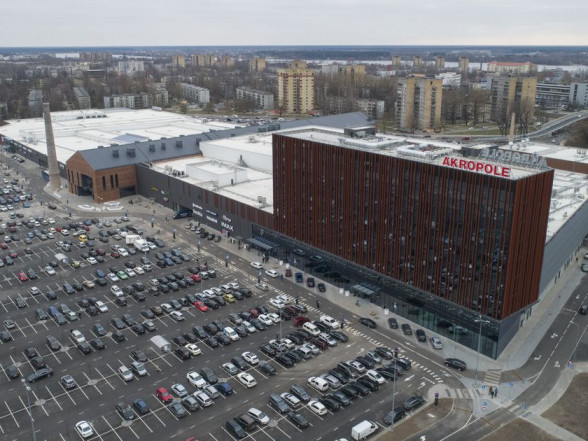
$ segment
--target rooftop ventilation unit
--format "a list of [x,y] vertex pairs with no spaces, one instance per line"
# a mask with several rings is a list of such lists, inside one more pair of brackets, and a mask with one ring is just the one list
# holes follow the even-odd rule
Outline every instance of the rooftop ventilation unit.
[[118,159],[119,155],[119,150],[117,149],[113,149],[112,151],[112,155],[113,157],[117,157]]
[[177,148],[181,148],[183,147],[183,143],[182,140],[177,140],[175,144],[175,145]]
[[100,145],[96,148],[102,149],[100,148],[104,148],[105,147],[101,145]]
[[161,144],[161,150],[166,150],[166,144],[167,143],[163,142]]
[[154,144],[150,144],[149,147],[149,151],[154,152],[155,152],[156,148],[155,150],[155,146]]
[[126,149],[126,152],[129,157],[135,157],[136,153],[135,154],[135,149],[134,147],[130,147]]

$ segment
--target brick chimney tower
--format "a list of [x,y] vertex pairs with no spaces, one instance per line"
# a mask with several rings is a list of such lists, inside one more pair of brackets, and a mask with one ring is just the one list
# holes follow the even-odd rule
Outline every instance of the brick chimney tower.
[[45,127],[47,150],[49,182],[50,187],[55,190],[59,190],[61,186],[61,181],[56,154],[54,138],[49,103],[43,103],[43,112]]

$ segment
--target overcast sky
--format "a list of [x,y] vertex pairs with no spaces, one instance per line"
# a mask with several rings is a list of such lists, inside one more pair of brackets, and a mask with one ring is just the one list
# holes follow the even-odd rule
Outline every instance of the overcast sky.
[[0,46],[84,46],[255,45],[588,45],[588,0],[423,0],[417,1],[399,0],[101,0],[0,0]]

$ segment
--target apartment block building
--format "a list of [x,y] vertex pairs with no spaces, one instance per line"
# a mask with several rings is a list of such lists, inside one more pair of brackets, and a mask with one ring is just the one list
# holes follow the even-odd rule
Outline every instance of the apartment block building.
[[535,98],[535,103],[543,108],[554,109],[560,108],[562,106],[566,106],[570,101],[570,97],[571,85],[547,83],[538,83],[537,86]]
[[414,56],[413,59],[413,68],[420,68],[424,66],[424,62],[421,56]]
[[253,99],[255,102],[258,109],[266,110],[270,110],[274,109],[274,94],[269,92],[257,90],[247,87],[240,87],[236,89],[236,94],[238,99]]
[[108,64],[112,62],[112,54],[105,52],[80,52],[80,61],[86,62],[97,63],[108,63]]
[[42,116],[42,109],[43,95],[42,90],[38,89],[33,89],[29,92],[28,105],[31,117],[38,117]]
[[488,63],[487,70],[488,72],[495,73],[501,75],[513,74],[516,75],[524,75],[529,74],[535,70],[535,66],[530,62],[521,63],[511,62],[506,62],[492,61]]
[[226,68],[230,68],[234,66],[234,61],[233,57],[229,56],[222,56],[221,59],[221,67]]
[[569,101],[571,104],[586,108],[588,107],[588,83],[571,83],[570,90]]
[[73,89],[74,95],[77,105],[79,109],[91,109],[91,102],[90,97],[88,93],[84,87],[74,87]]
[[278,102],[280,107],[287,113],[301,114],[312,110],[315,105],[315,99],[314,84],[315,74],[313,70],[307,68],[307,64],[303,61],[299,60],[292,61],[288,69],[278,69]]
[[469,70],[469,58],[467,57],[459,57],[459,64],[458,64],[460,72],[466,72],[466,74]]
[[116,95],[104,96],[104,108],[120,108],[118,107],[133,109],[144,109],[149,108],[149,97],[147,93],[141,93],[137,94],[130,94]]
[[195,55],[192,55],[191,59],[192,63],[193,66],[198,67],[211,67],[216,65],[217,63],[217,59],[215,55],[205,54],[199,54]]
[[498,76],[490,78],[491,108],[491,114],[490,116],[493,121],[502,121],[509,117],[511,113],[521,106],[526,106],[527,110],[531,112],[531,119],[534,112],[534,108],[537,86],[537,77]]
[[121,75],[133,76],[141,72],[145,72],[144,63],[142,60],[125,60],[118,61],[118,67],[117,72]]
[[180,83],[181,88],[183,96],[187,101],[197,103],[208,103],[210,100],[210,95],[208,89],[191,84],[187,83]]
[[439,127],[441,123],[442,94],[443,82],[441,79],[413,76],[405,78],[398,79],[397,104],[397,125],[400,129],[407,130],[421,129],[421,130]]
[[438,69],[443,69],[445,66],[445,58],[442,56],[437,56],[435,60],[435,67]]
[[261,72],[265,70],[266,68],[266,59],[264,58],[252,58],[250,61],[250,71],[253,72]]
[[186,63],[185,58],[183,55],[173,55],[172,58],[172,66],[177,67],[184,68],[186,67]]
[[456,88],[460,87],[461,83],[461,74],[454,72],[445,72],[435,75],[435,79],[442,79],[442,85],[447,88]]

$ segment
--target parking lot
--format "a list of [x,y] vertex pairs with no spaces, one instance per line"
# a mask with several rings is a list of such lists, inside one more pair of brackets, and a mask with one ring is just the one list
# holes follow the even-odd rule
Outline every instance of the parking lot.
[[[286,368],[258,348],[263,344],[296,331],[292,319],[273,324],[230,343],[213,348],[203,337],[194,342],[202,353],[185,360],[174,351],[180,346],[172,339],[190,332],[194,325],[204,326],[217,319],[227,326],[229,314],[264,306],[272,313],[280,312],[268,300],[283,294],[291,306],[297,301],[309,311],[303,314],[313,322],[335,305],[322,305],[319,311],[313,297],[305,287],[276,278],[260,276],[269,288],[266,292],[256,288],[259,273],[249,262],[231,254],[225,264],[226,252],[213,240],[202,240],[197,248],[198,236],[178,223],[178,238],[174,239],[169,227],[159,234],[145,220],[134,218],[116,223],[113,216],[96,218],[85,233],[94,239],[94,246],[80,248],[78,240],[71,235],[65,236],[56,231],[53,239],[33,236],[28,244],[23,241],[29,231],[63,227],[86,219],[68,216],[36,204],[32,208],[20,211],[24,217],[12,219],[23,223],[31,217],[39,226],[16,225],[18,240],[8,242],[0,254],[3,258],[14,252],[13,264],[0,267],[0,305],[4,322],[1,331],[9,331],[10,341],[1,341],[0,358],[2,397],[0,401],[0,433],[7,439],[23,439],[30,435],[32,415],[37,439],[66,440],[81,438],[74,428],[78,421],[85,420],[91,424],[94,433],[89,439],[113,440],[178,438],[185,439],[195,435],[199,440],[236,440],[224,423],[254,407],[267,413],[269,424],[256,426],[247,432],[247,439],[266,440],[349,437],[350,428],[365,418],[382,425],[382,417],[391,410],[393,395],[397,407],[409,396],[423,394],[433,385],[444,382],[444,372],[428,367],[402,345],[398,355],[412,360],[412,368],[394,382],[387,378],[377,390],[354,398],[349,406],[319,416],[304,402],[296,409],[308,422],[308,428],[299,428],[288,417],[267,404],[270,394],[288,392],[292,384],[302,385],[314,400],[334,391],[319,392],[308,385],[307,378],[327,373],[341,361],[351,360],[379,346],[390,346],[390,342],[382,338],[382,333],[348,320],[343,331],[350,340],[319,350],[317,354]],[[191,394],[199,390],[187,381],[186,374],[207,367],[232,387],[233,395],[213,397],[213,405],[189,411],[187,417],[179,418],[156,395],[156,389],[182,383]],[[230,283],[251,289],[252,295],[204,312],[188,303],[179,309],[186,320],[176,321],[169,313],[151,314],[151,307]],[[148,289],[152,279],[180,271],[187,279],[193,272],[187,269],[205,264],[217,275],[168,293],[143,290],[144,300],[125,294],[126,306],[118,303],[111,290],[114,284],[124,288],[139,281]],[[188,260],[163,268],[153,264],[151,270],[114,283],[108,281],[104,286],[84,287],[84,281],[95,281],[97,268],[109,273],[112,266],[121,271],[131,259],[140,267],[140,256],[156,262],[155,253],[173,250],[185,255]],[[116,244],[127,248],[124,237],[109,236],[106,243],[97,240],[100,231],[122,229],[130,224],[145,231],[145,237],[154,234],[165,246],[125,257],[113,257],[111,247]],[[255,352],[261,364],[245,368],[258,384],[248,389],[221,366],[247,351]],[[125,381],[118,372],[121,366],[131,367],[133,351],[140,349],[145,352],[147,375],[141,377],[134,373],[131,381]],[[90,348],[88,355],[82,353],[71,334],[74,329],[82,332],[87,342],[97,337],[95,324],[100,324],[107,332],[100,337],[105,349]],[[27,356],[26,348],[34,348],[53,372],[53,376],[30,383],[24,380],[36,371],[35,360]],[[129,404],[140,397],[148,404],[149,412],[141,416],[135,409],[133,421],[124,420],[115,408],[118,402]],[[39,320],[35,311],[65,304],[74,314],[61,326],[55,317]],[[112,321],[128,313],[135,322],[151,321],[156,329],[144,333],[127,325],[118,330]],[[149,339],[158,334],[172,342],[172,351],[162,353]],[[91,298],[92,302],[101,301],[107,309],[92,316],[80,300]],[[66,254],[69,264],[59,262],[52,276],[44,270],[59,254]],[[103,262],[91,262],[82,255],[100,248],[104,249]],[[71,375],[77,386],[67,390],[60,380],[63,375]],[[270,375],[259,367],[265,360],[275,368],[276,375]],[[48,336],[56,337],[62,347],[57,350],[49,349]],[[65,283],[82,288],[68,295],[62,289]],[[19,280],[19,273],[29,274],[32,269],[37,277],[32,280]],[[59,242],[72,240],[71,251],[64,252]],[[18,372],[19,378],[9,379],[9,367]],[[124,334],[124,341],[116,340],[117,332]],[[57,295],[57,299],[47,299],[49,291]],[[3,224],[10,220],[3,215]]]

